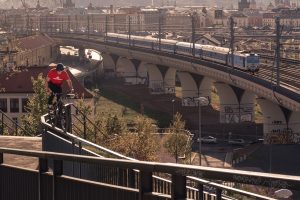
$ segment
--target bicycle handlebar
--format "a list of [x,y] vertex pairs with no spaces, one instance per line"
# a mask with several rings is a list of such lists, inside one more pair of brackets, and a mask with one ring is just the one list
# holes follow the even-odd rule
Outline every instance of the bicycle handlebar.
[[74,98],[75,98],[75,94],[73,93],[66,93],[68,94],[62,93],[51,93],[55,96],[59,96],[57,95],[64,96],[71,99]]

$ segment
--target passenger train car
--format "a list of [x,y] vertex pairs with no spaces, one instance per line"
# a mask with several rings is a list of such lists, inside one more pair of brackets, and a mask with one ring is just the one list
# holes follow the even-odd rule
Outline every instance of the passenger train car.
[[[259,55],[250,53],[239,52],[235,52],[231,56],[230,49],[227,48],[208,45],[195,44],[195,56],[201,59],[210,61],[222,64],[236,68],[246,71],[254,72],[258,71],[260,66],[260,62]],[[124,34],[108,33],[106,37],[106,41],[109,42],[128,45],[139,47],[148,48],[154,50],[159,50],[159,46],[158,39],[150,37],[135,36],[131,36],[129,41],[129,36]],[[167,52],[169,53],[193,56],[193,44],[185,42],[180,42],[172,40],[161,39],[161,51]],[[232,64],[232,58],[233,56],[233,67]]]

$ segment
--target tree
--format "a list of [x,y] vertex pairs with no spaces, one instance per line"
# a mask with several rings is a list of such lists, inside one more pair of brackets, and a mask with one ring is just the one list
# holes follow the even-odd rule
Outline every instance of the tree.
[[91,139],[93,138],[94,134],[94,130],[88,120],[89,119],[92,112],[92,108],[91,105],[90,105],[85,102],[84,103],[84,99],[80,99],[80,100],[76,102],[76,106],[78,110],[79,114],[79,116],[76,120],[76,125],[78,136],[87,140],[92,141]]
[[151,161],[155,161],[157,156],[157,152],[159,148],[156,136],[154,135],[155,129],[152,125],[150,120],[143,117],[137,117],[135,121],[136,123],[136,131],[132,133],[133,132],[125,132],[122,134],[117,136],[111,140],[110,144],[110,148],[125,155],[139,160]]
[[143,160],[152,161],[156,160],[157,154],[159,148],[157,140],[157,136],[153,134],[156,132],[156,128],[152,124],[150,120],[144,117],[137,117],[136,120],[136,129],[137,143],[135,146],[135,153],[134,157],[138,159],[139,160]]
[[186,155],[186,153],[190,153],[191,145],[191,141],[190,136],[185,129],[185,123],[182,119],[182,118],[181,114],[177,113],[176,114],[170,125],[169,130],[170,134],[167,135],[164,139],[163,145],[167,150],[175,159],[177,162],[178,157],[181,156]]
[[113,115],[109,115],[106,122],[105,131],[108,136],[120,135],[121,134],[125,132],[126,132],[126,126],[122,119],[120,118],[116,115],[112,116]]
[[21,117],[22,126],[25,131],[21,131],[23,135],[35,135],[38,133],[40,126],[41,116],[47,113],[47,105],[48,97],[47,92],[45,88],[45,79],[42,74],[39,74],[37,78],[38,79],[31,78],[33,86],[34,94],[29,98],[27,106],[25,108],[27,112],[28,110],[28,114]]

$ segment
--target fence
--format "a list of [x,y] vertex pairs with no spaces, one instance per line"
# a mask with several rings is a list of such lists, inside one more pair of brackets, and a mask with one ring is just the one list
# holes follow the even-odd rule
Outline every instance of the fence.
[[[232,199],[224,195],[226,191],[235,192],[256,199],[275,199],[231,188],[207,180],[214,180],[225,181],[279,188],[300,189],[300,176],[291,176],[225,169],[165,163],[146,162],[130,160],[126,160],[103,158],[79,155],[32,151],[0,148],[0,189],[1,199],[5,200],[24,199],[22,200],[49,199],[62,199],[66,200],[87,199],[96,199],[100,197],[106,199],[203,199],[204,195],[203,191],[206,186],[213,187],[215,192],[215,199]],[[119,186],[113,183],[105,183],[64,175],[64,171],[65,167],[64,162],[72,162],[78,164],[120,169],[124,169],[128,171],[139,171],[134,188],[130,185],[124,186]],[[39,170],[28,170],[17,168],[3,164],[3,154],[7,154],[5,153],[39,158]],[[166,182],[161,179],[165,186],[157,184],[158,177],[154,182],[153,173],[171,177],[171,181]],[[49,160],[52,160],[52,170],[49,170]],[[190,188],[190,184],[195,184],[197,188]]]

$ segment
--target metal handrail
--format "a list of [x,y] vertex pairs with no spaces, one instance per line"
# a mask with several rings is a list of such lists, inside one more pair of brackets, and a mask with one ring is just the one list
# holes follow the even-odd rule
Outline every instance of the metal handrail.
[[10,121],[8,122],[11,122],[15,129],[16,135],[18,135],[18,129],[22,130],[25,133],[29,131],[27,131],[23,128],[16,122],[9,117],[1,110],[0,109],[1,119],[2,133],[3,135],[4,128],[3,130],[4,126],[2,125],[6,125],[8,128],[13,129],[11,125],[10,127],[7,123],[4,122],[4,116],[5,118],[6,119]]
[[[78,107],[73,104],[67,104],[64,106],[71,106],[75,108],[76,110],[76,112],[78,112],[83,116],[85,116],[85,120],[91,124],[94,125],[94,126],[92,126],[98,130],[96,131],[99,131],[104,137],[108,137],[102,133],[102,132],[98,127],[93,124],[93,122],[86,116],[85,115]],[[80,121],[77,116],[72,114],[72,116],[73,116],[79,121],[83,124],[84,123]],[[94,131],[93,129],[92,131]]]
[[103,147],[88,141],[72,134],[65,131],[57,127],[53,127],[50,123],[46,122],[46,117],[49,115],[47,114],[46,114],[41,117],[41,123],[46,127],[51,130],[53,130],[56,132],[60,132],[58,133],[66,137],[68,137],[71,141],[75,141],[79,142],[84,145],[90,146],[97,149],[97,150],[104,151],[116,157],[117,158],[129,160],[137,160],[132,158],[131,158],[115,152]]
[[[4,153],[13,154],[31,157],[36,157],[45,159],[49,159],[60,160],[84,163],[94,164],[98,164],[106,166],[116,166],[120,168],[135,169],[142,171],[158,172],[170,174],[175,175],[190,177],[195,175],[200,176],[203,178],[212,179],[218,179],[224,181],[232,181],[245,184],[254,184],[260,186],[271,186],[275,187],[281,185],[285,184],[286,188],[294,190],[298,190],[300,187],[300,176],[285,175],[279,174],[267,173],[229,169],[207,167],[168,163],[149,162],[145,161],[104,158],[91,156],[87,156],[59,153],[40,151],[36,151],[20,149],[4,148],[0,148],[0,161]],[[221,187],[220,185],[207,182],[201,179],[198,180],[194,178],[197,181],[203,182],[205,184],[210,184],[215,187]],[[222,186],[222,188],[226,188],[228,186]],[[278,183],[278,185],[273,184]]]

